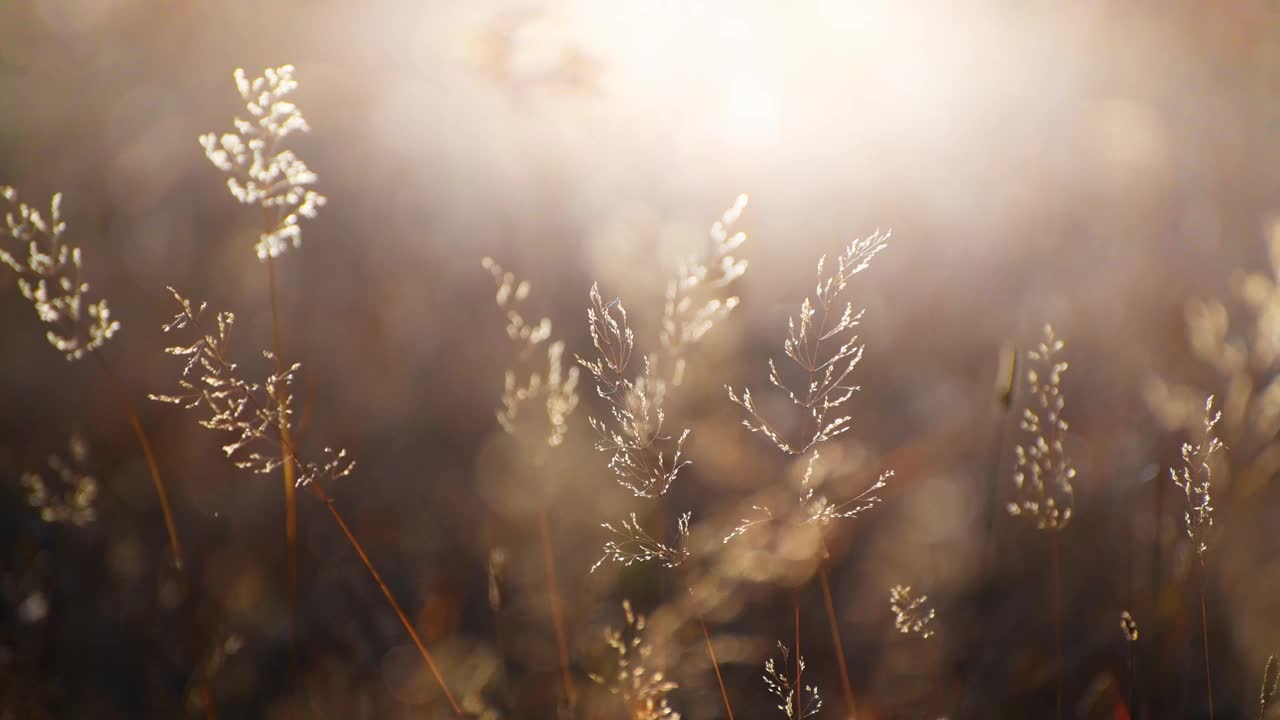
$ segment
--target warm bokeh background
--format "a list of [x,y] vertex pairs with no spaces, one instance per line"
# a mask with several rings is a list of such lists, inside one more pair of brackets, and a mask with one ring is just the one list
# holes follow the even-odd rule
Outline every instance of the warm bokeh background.
[[[692,431],[690,469],[664,502],[664,511],[693,510],[695,536],[714,546],[753,492],[798,472],[739,422],[722,384],[765,386],[765,357],[779,353],[786,320],[810,288],[816,258],[878,228],[893,228],[892,246],[857,281],[854,298],[868,310],[853,429],[833,450],[852,489],[892,466],[898,475],[881,508],[834,530],[832,582],[862,717],[1052,717],[1055,671],[1044,537],[1005,516],[1017,429],[1000,411],[993,388],[1002,347],[1026,347],[1047,320],[1068,343],[1065,389],[1077,478],[1077,519],[1064,536],[1064,698],[1069,717],[1109,717],[1134,681],[1148,717],[1204,716],[1196,579],[1181,531],[1181,499],[1166,477],[1184,436],[1161,425],[1143,394],[1155,376],[1221,393],[1224,381],[1188,351],[1183,307],[1192,296],[1223,297],[1242,333],[1254,332],[1232,290],[1238,270],[1268,273],[1267,230],[1280,204],[1280,8],[1274,4],[974,3],[965,8],[884,2],[202,2],[173,5],[141,0],[11,0],[0,4],[0,178],[38,206],[60,189],[71,240],[85,250],[88,279],[125,325],[107,349],[152,433],[192,560],[185,576],[168,569],[164,528],[144,463],[114,396],[88,364],[63,363],[6,273],[0,299],[0,718],[195,716],[183,697],[197,668],[229,637],[244,645],[223,664],[214,682],[221,717],[444,717],[445,708],[398,623],[320,505],[301,496],[302,603],[296,667],[291,673],[280,481],[235,470],[188,413],[144,399],[172,388],[178,368],[159,329],[171,313],[166,284],[237,314],[236,345],[248,370],[271,341],[265,270],[253,254],[257,214],[235,204],[194,139],[243,113],[230,73],[292,62],[298,69],[297,101],[314,130],[295,142],[330,202],[278,266],[286,356],[301,363],[307,445],[347,446],[361,465],[331,490],[462,693],[483,698],[505,718],[554,717],[558,674],[534,513],[547,506],[580,686],[601,664],[600,628],[621,623],[619,599],[660,615],[683,591],[656,569],[587,571],[604,537],[598,525],[637,507],[592,449],[585,414],[603,411],[588,391],[557,461],[534,468],[500,432],[493,417],[510,351],[480,258],[490,254],[533,284],[532,306],[551,317],[573,352],[589,352],[584,310],[591,281],[626,301],[644,346],[651,346],[666,277],[738,192],[750,193],[741,308],[698,349],[669,420]],[[1276,494],[1268,481],[1221,495],[1208,592],[1217,713],[1253,713],[1263,661],[1278,649]],[[816,582],[741,580],[709,617],[740,719],[775,714],[758,672],[774,640],[790,637],[792,599],[802,607],[804,652],[834,719],[844,706]],[[102,489],[98,521],[84,529],[41,524],[17,482],[80,435]],[[724,712],[695,627],[684,623],[662,645],[685,718],[713,718]],[[930,594],[939,634],[925,641],[894,634],[887,589],[898,582]],[[506,553],[506,604],[496,616],[488,601],[488,564],[495,547]],[[1143,628],[1131,671],[1117,618],[1129,608]],[[978,554],[990,519],[993,559]]]

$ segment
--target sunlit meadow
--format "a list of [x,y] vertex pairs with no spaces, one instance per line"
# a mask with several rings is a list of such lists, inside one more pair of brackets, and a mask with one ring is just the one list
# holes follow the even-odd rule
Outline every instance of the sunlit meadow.
[[1278,717],[1280,393],[1280,7],[1264,2],[1203,6],[724,2],[157,3],[146,0],[14,0],[0,11],[0,718],[429,718],[646,720]]

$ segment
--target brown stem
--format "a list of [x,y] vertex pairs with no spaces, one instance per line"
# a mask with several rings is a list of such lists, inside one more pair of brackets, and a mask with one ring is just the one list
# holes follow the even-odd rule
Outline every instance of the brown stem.
[[370,560],[363,547],[356,538],[328,495],[317,483],[306,485],[312,492],[326,507],[380,589],[417,648],[457,717],[464,716],[461,709],[445,682],[432,656],[383,579]]
[[182,571],[184,564],[184,554],[165,485],[161,477],[150,441],[132,404],[129,399],[117,374],[101,352],[91,353],[98,361],[121,405],[127,414],[131,427],[142,449],[155,490],[160,503],[175,567]]
[[[161,508],[175,567],[180,572],[184,572],[185,568],[183,549],[174,518],[166,487],[160,475],[158,466],[150,440],[129,398],[117,373],[101,352],[93,352],[94,356],[128,417],[130,425],[141,447]],[[201,679],[202,700],[206,716],[211,719],[214,717],[214,704],[207,679]]]
[[1202,560],[1201,567],[1200,606],[1202,622],[1202,631],[1206,685],[1208,699],[1210,720],[1214,719],[1214,706],[1210,662],[1206,602],[1206,593],[1207,577]]
[[820,579],[827,616],[838,665],[841,675],[842,686],[848,710],[848,720],[854,720],[856,716],[855,701],[850,679],[844,650],[839,630],[837,618],[832,598],[826,559],[820,567]]
[[539,508],[538,519],[547,583],[548,597],[558,649],[563,684],[567,703],[572,706],[575,695],[575,690],[571,675],[570,662],[557,579],[557,575],[548,519],[544,508]]
[[207,678],[201,681],[201,691],[202,701],[204,705],[205,716],[206,720],[216,720],[216,715],[213,702],[212,697]]
[[[714,649],[709,631],[701,612],[695,606],[694,611],[703,634],[707,652],[712,664],[729,720],[734,720],[734,715],[718,661]],[[693,596],[692,588],[688,589],[692,599]]]
[[[290,612],[290,667],[296,669],[296,647],[298,636],[298,570],[297,547],[296,480],[288,415],[281,413],[279,427],[285,501],[285,536],[286,540]],[[282,373],[284,369],[282,344],[273,260],[269,254],[266,261],[272,325],[273,353],[277,373]],[[282,398],[273,398],[279,407],[283,407]]]
[[1054,627],[1056,666],[1055,670],[1056,680],[1056,690],[1055,717],[1060,720],[1062,716],[1062,681],[1063,667],[1062,628],[1061,568],[1059,530],[1051,530],[1052,536],[1052,558],[1054,618]]
[[798,598],[793,603],[794,608],[795,624],[795,640],[794,647],[796,674],[795,678],[794,691],[796,702],[796,714],[802,717],[804,713],[803,708],[804,701],[802,689],[802,667],[800,645],[800,612]]

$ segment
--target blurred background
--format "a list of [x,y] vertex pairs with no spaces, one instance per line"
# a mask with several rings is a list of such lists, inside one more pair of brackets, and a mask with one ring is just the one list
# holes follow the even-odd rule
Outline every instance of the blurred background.
[[[1168,395],[1262,391],[1275,367],[1255,361],[1247,388],[1188,344],[1187,302],[1219,297],[1246,348],[1280,333],[1242,278],[1274,278],[1268,249],[1280,175],[1280,9],[1272,2],[1199,5],[837,2],[198,2],[174,5],[138,0],[11,0],[0,4],[0,179],[38,207],[61,190],[69,240],[84,250],[86,279],[124,325],[106,349],[154,442],[189,557],[185,573],[172,569],[157,497],[119,401],[89,362],[65,363],[5,270],[0,303],[0,718],[201,717],[198,677],[209,677],[219,717],[448,718],[449,709],[396,618],[319,502],[299,496],[300,601],[296,650],[292,650],[280,480],[236,470],[192,413],[145,397],[174,389],[181,364],[165,354],[170,286],[238,316],[232,346],[248,375],[270,372],[258,351],[272,344],[265,269],[253,253],[260,215],[234,202],[195,139],[245,113],[230,73],[294,63],[300,85],[294,97],[313,131],[291,138],[330,202],[276,267],[285,358],[303,364],[297,388],[306,447],[346,447],[360,463],[354,475],[327,487],[471,712],[506,718],[627,717],[586,675],[609,669],[602,628],[623,625],[622,598],[650,615],[656,662],[679,684],[669,702],[688,719],[725,716],[698,626],[679,614],[686,580],[657,566],[590,569],[607,534],[598,525],[637,510],[650,528],[692,511],[693,578],[717,576],[706,614],[737,718],[778,715],[759,674],[776,641],[792,641],[797,606],[807,675],[827,699],[821,717],[849,717],[813,559],[765,551],[731,562],[720,540],[759,494],[795,482],[803,470],[742,425],[722,386],[767,388],[767,357],[781,357],[787,319],[812,290],[816,260],[877,229],[893,229],[891,245],[851,287],[867,349],[850,406],[854,429],[824,449],[832,497],[855,495],[887,467],[897,472],[879,508],[830,528],[830,583],[860,718],[1054,717],[1059,677],[1064,717],[1206,717],[1196,563],[1182,528],[1183,497],[1167,476],[1187,435]],[[626,303],[641,350],[654,349],[667,280],[738,193],[747,193],[741,306],[690,354],[687,383],[668,402],[668,423],[691,431],[688,468],[660,505],[637,499],[616,484],[585,420],[606,412],[585,374],[566,442],[551,459],[503,433],[493,417],[513,355],[481,256],[491,256],[532,285],[529,315],[549,317],[571,353],[591,354],[585,311],[591,282]],[[1263,664],[1280,646],[1272,468],[1274,437],[1243,420],[1227,427],[1206,576],[1215,708],[1224,718],[1255,713]],[[1047,321],[1065,341],[1067,450],[1077,465],[1075,522],[1061,534],[1063,653],[1056,653],[1046,535],[1007,515],[1023,392],[1000,404],[1001,359],[1038,341]],[[74,440],[99,488],[93,522],[44,523],[20,481]],[[547,514],[578,699],[564,708],[537,514]],[[930,639],[896,632],[888,588],[900,583],[927,595],[937,614]],[[1120,612],[1131,611],[1142,632],[1133,644],[1120,631]]]

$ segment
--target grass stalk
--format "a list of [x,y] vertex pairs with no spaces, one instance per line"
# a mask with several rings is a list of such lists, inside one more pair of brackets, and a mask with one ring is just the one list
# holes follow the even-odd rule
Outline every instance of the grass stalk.
[[849,720],[855,720],[857,715],[854,696],[848,670],[847,663],[830,588],[828,566],[829,554],[820,566],[819,575],[827,617],[842,683],[842,688],[848,710],[847,716]]
[[[287,417],[282,417],[279,426],[285,505],[285,534],[287,553],[289,605],[290,609],[290,665],[296,671],[296,651],[298,636],[298,571],[297,548],[296,479],[289,423]],[[266,261],[272,325],[273,353],[277,373],[284,371],[283,352],[273,259],[269,255]],[[274,399],[278,404],[282,404],[279,397]]]
[[547,582],[548,601],[551,612],[558,649],[561,672],[566,701],[572,707],[575,697],[575,688],[572,679],[569,654],[564,623],[562,605],[559,593],[556,567],[552,545],[548,518],[544,508],[540,508],[537,515]]
[[355,536],[334,504],[333,500],[317,483],[306,485],[318,499],[324,504],[369,573],[382,592],[419,651],[427,666],[446,698],[455,716],[463,718],[463,712],[446,684],[434,659],[380,574],[372,563],[362,545]]
[[1200,589],[1200,609],[1201,613],[1206,691],[1208,700],[1210,720],[1214,720],[1214,705],[1211,670],[1207,619],[1206,598],[1207,575],[1202,561],[1200,571],[1201,578]]
[[143,452],[150,476],[158,498],[163,516],[175,568],[181,571],[184,567],[184,553],[174,518],[166,487],[161,477],[149,438],[116,372],[100,351],[91,353],[98,360],[99,365],[128,417],[131,428]]
[[1061,579],[1061,550],[1060,531],[1054,529],[1051,533],[1052,575],[1053,612],[1055,655],[1056,660],[1055,675],[1056,694],[1055,699],[1055,719],[1062,720],[1062,705],[1063,687],[1062,676],[1064,667],[1063,654],[1062,629],[1063,617]]
[[802,667],[800,640],[800,616],[799,603],[798,598],[793,601],[795,624],[795,640],[794,649],[796,674],[795,679],[794,690],[799,715],[803,715],[803,702]]
[[[100,351],[91,353],[97,360],[112,389],[128,418],[130,426],[141,448],[160,504],[175,568],[180,572],[185,572],[185,557],[165,484],[162,479],[150,440],[133,405],[124,389],[123,384],[113,367]],[[214,703],[207,678],[201,678],[201,696],[206,718],[215,718]]]
[[708,628],[700,612],[695,609],[697,615],[697,619],[704,636],[704,640],[708,655],[711,661],[729,720],[734,720],[734,715],[730,701]]

